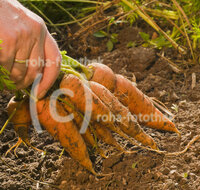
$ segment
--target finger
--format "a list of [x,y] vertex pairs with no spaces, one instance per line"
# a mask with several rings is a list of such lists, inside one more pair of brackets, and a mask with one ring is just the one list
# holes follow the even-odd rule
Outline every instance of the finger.
[[45,65],[43,69],[43,76],[38,88],[38,98],[42,98],[46,93],[49,89],[54,83],[56,79],[59,74],[60,70],[61,58],[57,44],[51,35],[48,33],[46,37],[45,44],[45,51],[44,49],[45,57]]
[[1,65],[6,69],[9,71],[11,71],[14,61],[15,55],[16,50],[13,42],[10,42],[9,40],[7,41],[2,41],[1,45],[0,56],[0,65]]
[[27,70],[27,71],[23,79],[16,84],[16,85],[18,89],[22,89],[27,87],[32,84],[35,79],[37,74],[42,72],[42,68],[44,64],[44,59],[43,46],[39,45],[41,44],[36,43],[33,48],[31,52],[30,56],[26,64]]
[[13,65],[10,76],[10,79],[15,82],[17,88],[18,88],[17,86],[17,82],[18,83],[25,77],[27,70],[26,63],[19,63],[15,62]]
[[26,43],[25,46],[21,47],[20,46],[15,56],[13,67],[11,69],[11,73],[10,77],[12,81],[13,80],[16,84],[19,83],[20,83],[20,81],[24,80],[25,77],[27,72],[28,64],[28,60],[30,56],[33,46],[32,44],[32,46],[30,45],[26,47]]

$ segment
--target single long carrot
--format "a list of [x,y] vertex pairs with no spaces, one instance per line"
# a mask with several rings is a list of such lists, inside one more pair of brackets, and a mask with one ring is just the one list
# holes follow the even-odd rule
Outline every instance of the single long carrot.
[[[126,105],[127,101],[128,103],[128,107],[131,113],[135,114],[137,117],[139,122],[144,125],[152,128],[173,132],[180,134],[180,133],[173,122],[172,122],[159,111],[153,104],[148,97],[143,94],[136,86],[134,86],[132,82],[125,78],[121,75],[116,75],[116,86],[114,94],[122,103]],[[125,92],[128,96],[128,100],[124,98],[122,92],[124,93]]]
[[[93,168],[91,160],[90,160],[86,145],[75,124],[73,121],[66,122],[64,123],[56,121],[52,116],[50,112],[50,102],[49,98],[45,98],[47,99],[39,100],[37,103],[38,117],[40,122],[51,135],[58,139],[60,143],[71,156],[72,158],[76,160],[83,166],[91,172],[96,175],[96,173]],[[61,103],[57,101],[56,104],[56,109],[59,115],[65,117],[67,114],[63,107]]]
[[[166,117],[156,108],[154,106],[147,96],[146,96],[130,81],[121,75],[114,75],[110,72],[110,68],[108,66],[98,63],[100,64],[91,64],[90,67],[94,70],[92,78],[89,80],[94,81],[100,84],[101,84],[107,88],[112,92],[113,92],[113,86],[109,85],[110,81],[115,81],[114,94],[124,106],[128,107],[131,113],[137,117],[138,122],[145,125],[145,126],[157,129],[162,130],[173,132],[180,134],[180,133],[173,122],[172,122]],[[106,68],[102,73],[102,68]],[[102,83],[102,79],[103,77],[103,81]]]
[[130,136],[134,138],[138,141],[142,143],[142,144],[150,147],[153,149],[158,149],[156,144],[152,138],[147,134],[146,134],[137,122],[133,115],[132,116],[127,107],[123,106],[115,96],[106,88],[102,85],[96,82],[90,81],[90,86],[93,92],[98,95],[101,100],[111,111],[114,115],[113,116],[114,122],[116,122],[119,126],[123,132]]
[[[66,97],[65,97],[61,99],[65,100],[64,101],[62,104],[64,108],[67,112],[69,114],[73,114],[73,120],[76,124],[77,127],[80,131],[81,124],[82,126],[83,118],[81,117],[81,113],[78,113],[78,112],[77,108],[73,107],[75,106],[71,104],[71,106],[69,106],[69,105],[65,103],[66,102],[70,103],[70,100]],[[87,143],[91,145],[94,142],[93,139],[91,132],[89,129],[90,128],[87,128],[86,133],[82,134],[82,136]]]
[[16,151],[19,145],[23,142],[27,145],[34,149],[38,151],[42,151],[42,150],[35,148],[37,147],[32,146],[29,140],[28,131],[29,127],[31,124],[31,118],[29,110],[29,101],[28,97],[26,97],[23,99],[19,101],[15,100],[17,98],[13,97],[9,102],[6,109],[9,116],[13,113],[14,109],[15,110],[15,114],[13,116],[10,121],[11,121],[14,126],[14,129],[17,134],[18,134],[19,138],[17,143],[9,149],[6,153],[6,156],[14,147],[14,153],[17,157],[16,152]]
[[[81,135],[86,143],[93,148],[96,148],[96,150],[102,157],[106,158],[106,157],[103,150],[98,147],[98,143],[97,142],[94,138],[92,134],[92,130],[91,132],[90,127],[89,125],[85,133]],[[63,98],[64,101],[62,104],[64,108],[68,113],[73,114],[74,118],[74,122],[75,122],[78,129],[80,130],[81,124],[82,126],[83,118],[81,117],[81,113],[79,113],[77,109],[74,107],[70,106],[64,102],[70,102],[68,101],[70,100],[66,97]],[[92,125],[91,123],[90,125]],[[96,135],[95,133],[94,135]]]

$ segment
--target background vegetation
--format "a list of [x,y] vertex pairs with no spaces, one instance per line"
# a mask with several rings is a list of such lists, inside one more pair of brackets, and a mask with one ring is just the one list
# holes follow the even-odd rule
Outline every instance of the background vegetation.
[[[117,36],[118,36],[117,32],[111,32],[113,25],[116,27],[124,24],[132,26],[142,21],[146,23],[146,25],[152,27],[155,32],[153,36],[146,32],[139,32],[143,40],[143,46],[148,46],[162,50],[168,48],[175,48],[180,55],[187,59],[187,64],[190,65],[199,63],[200,35],[200,1],[192,0],[123,0],[59,0],[55,1],[51,0],[28,0],[30,1],[20,0],[22,4],[42,17],[45,21],[49,29],[59,43],[61,49],[66,47],[66,41],[75,40],[86,35],[92,34],[97,38],[107,38],[107,50],[111,52],[118,41]],[[0,80],[0,88],[1,90],[6,83],[9,89],[13,87],[12,84],[7,81],[8,75],[2,67],[0,67],[0,71],[2,73]],[[130,42],[127,46],[130,47],[135,46],[134,42]],[[66,48],[73,49],[69,42]]]
[[55,1],[51,0],[35,1],[21,1],[24,5],[38,14],[43,17],[51,31],[54,31],[63,35],[63,30],[73,25],[77,25],[77,30],[72,34],[66,33],[65,38],[73,36],[75,38],[91,30],[95,32],[94,36],[101,38],[108,38],[108,48],[109,52],[113,49],[113,45],[117,42],[117,34],[110,33],[110,29],[111,25],[115,25],[123,23],[128,23],[133,26],[139,20],[143,20],[154,29],[157,34],[152,40],[151,36],[147,33],[142,33],[140,34],[144,41],[144,46],[152,46],[159,49],[170,47],[176,48],[180,54],[189,54],[193,64],[197,63],[199,58],[198,51],[200,47],[199,43],[200,37],[200,2],[193,0],[143,0],[145,1],[137,0],[97,0],[99,1],[91,0],[71,0]]

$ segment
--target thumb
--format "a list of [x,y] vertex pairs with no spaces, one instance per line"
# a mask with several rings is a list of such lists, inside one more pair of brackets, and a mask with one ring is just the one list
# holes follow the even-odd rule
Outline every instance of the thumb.
[[45,95],[54,83],[58,76],[60,71],[61,60],[61,56],[57,44],[48,31],[45,41],[44,48],[44,54],[45,64],[43,70],[43,76],[38,88],[38,98],[40,99],[45,96]]

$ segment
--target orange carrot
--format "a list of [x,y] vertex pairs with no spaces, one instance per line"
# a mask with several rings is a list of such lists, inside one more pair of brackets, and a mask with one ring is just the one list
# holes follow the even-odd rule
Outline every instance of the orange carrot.
[[[108,128],[107,128],[101,124],[101,125],[96,122],[90,122],[91,127],[93,127],[94,132],[93,130],[94,135],[97,135],[98,139],[100,139],[104,142],[110,145],[114,146],[119,150],[125,152],[125,151],[117,142],[112,136],[112,135]],[[94,139],[91,133],[92,133],[91,129],[90,131],[90,125],[87,129],[85,134],[82,134],[82,136],[87,143],[94,147],[95,145],[97,149],[97,150],[101,155],[102,157],[106,157],[103,152],[97,145],[97,144]],[[79,129],[80,129],[81,123],[82,125],[83,120],[78,112],[79,111],[75,111],[76,109],[75,107],[73,108],[65,103],[63,103],[63,107],[69,112],[67,113],[73,113],[75,122],[76,122]],[[65,102],[70,102],[68,98],[66,97],[64,98],[63,98]]]
[[112,131],[116,132],[117,133],[121,136],[125,138],[129,139],[121,130],[119,127],[115,126],[115,122],[112,119],[112,115],[113,115],[108,107],[101,101],[99,97],[95,94],[85,85],[84,85],[82,81],[77,77],[71,74],[67,75],[66,74],[60,84],[60,88],[62,89],[62,88],[70,90],[74,93],[74,97],[67,96],[70,100],[75,106],[82,114],[86,112],[85,111],[86,101],[84,95],[85,95],[84,86],[85,86],[86,90],[91,93],[92,97],[91,100],[89,100],[92,105],[91,116],[91,121],[94,122],[96,121],[102,125],[107,127]]
[[[89,125],[85,133],[83,134],[81,134],[83,138],[86,143],[94,148],[96,148],[97,152],[100,153],[101,156],[105,158],[106,157],[103,152],[104,152],[103,150],[99,148],[97,143],[94,138],[92,134],[92,130],[91,132],[90,127]],[[79,130],[80,130],[81,124],[82,126],[83,118],[81,117],[81,113],[78,112],[75,107],[73,108],[67,104],[66,103],[62,103],[62,104],[64,108],[68,113],[72,113],[74,117],[74,121]],[[62,99],[64,100],[64,101],[69,103],[70,102],[68,98],[66,97]]]
[[[60,84],[60,88],[62,89],[63,88],[70,90],[74,93],[74,96],[73,97],[67,96],[74,106],[84,115],[85,112],[87,111],[91,111],[91,117],[92,121],[96,121],[103,122],[98,119],[102,119],[98,116],[104,115],[108,117],[110,117],[110,111],[108,107],[101,101],[97,95],[96,95],[85,85],[83,83],[79,78],[71,74],[68,75],[65,75],[63,79]],[[86,106],[86,99],[89,98],[85,95],[85,91],[86,91],[91,94],[91,99],[89,99],[90,104],[91,102],[92,108],[91,110],[85,110]],[[110,118],[106,121],[106,124],[113,124],[113,123]]]
[[[22,142],[20,139],[22,139],[28,146],[30,143],[28,139],[28,129],[31,123],[31,117],[29,111],[29,99],[27,99],[27,98],[21,101],[16,101],[15,98],[14,96],[10,101],[7,106],[7,110],[9,117],[16,108],[16,111],[11,120],[14,126],[14,130],[15,130],[19,137],[19,139],[18,144],[20,140]],[[18,145],[16,144],[13,148]]]
[[[58,139],[61,144],[69,154],[83,166],[91,172],[96,175],[96,173],[93,168],[91,160],[90,160],[86,145],[73,121],[70,121],[66,123],[55,121],[50,112],[50,103],[49,98],[45,98],[47,99],[40,100],[37,102],[38,116],[40,122],[51,135]],[[57,111],[60,116],[66,116],[67,114],[62,105],[57,101],[56,103],[56,107]]]
[[16,101],[14,96],[10,101],[7,106],[7,111],[9,116],[11,116],[11,115],[14,111],[15,113],[11,119],[12,124],[14,125],[14,129],[16,133],[17,133],[19,137],[18,142],[9,149],[6,153],[6,156],[14,147],[14,153],[17,157],[16,152],[16,151],[19,145],[23,142],[27,145],[34,149],[38,151],[43,151],[31,145],[30,141],[29,140],[28,131],[29,127],[31,124],[31,118],[29,110],[29,99],[26,97],[20,101]]
[[112,92],[114,92],[115,86],[116,81],[114,72],[107,66],[103,64],[97,63],[93,63],[88,65],[88,68],[92,68],[94,72],[92,78],[89,80],[97,82],[101,84],[107,88]]
[[[85,110],[85,96],[84,85],[82,81],[77,77],[71,74],[67,75],[65,75],[61,83],[60,82],[60,86],[61,90],[63,88],[73,91],[71,92],[74,92],[74,96],[72,97],[67,96],[67,97],[84,116]],[[110,109],[103,103],[97,95],[92,92],[89,88],[85,86],[86,90],[87,90],[91,93],[92,97],[92,101],[91,99],[90,101],[92,105],[92,109],[91,112],[92,112],[91,116],[91,120],[92,124],[96,121],[99,123],[100,123],[100,125],[108,127],[109,129],[118,133],[120,132],[120,128],[116,130],[114,123],[110,117],[111,117]],[[101,117],[102,115],[107,117],[108,118],[107,120],[103,120]]]
[[[94,69],[94,73],[92,78],[90,80],[97,82],[101,84],[107,88],[112,92],[113,92],[113,86],[109,85],[110,81],[115,81],[114,94],[124,106],[128,107],[131,113],[137,116],[138,120],[138,122],[145,125],[145,126],[161,130],[169,131],[174,132],[181,134],[180,133],[173,122],[172,122],[166,117],[156,108],[154,106],[147,96],[146,96],[130,81],[121,75],[114,75],[110,71],[109,67],[99,63],[98,65],[96,64],[91,64],[90,67]],[[106,68],[102,73],[102,68]],[[103,83],[102,81],[103,78]]]
[[[157,145],[156,144],[151,137],[146,134],[140,127],[138,124],[132,123],[131,127],[129,127],[129,123],[133,122],[132,121],[128,122],[128,109],[125,108],[106,88],[101,85],[97,86],[92,84],[96,84],[94,82],[90,82],[90,86],[92,90],[92,91],[88,88],[87,89],[92,95],[92,101],[91,99],[92,107],[92,118],[91,116],[92,121],[96,121],[100,122],[103,126],[109,127],[112,131],[117,132],[119,135],[120,129],[125,133],[129,135],[139,141],[145,145],[149,146],[152,148],[157,149]],[[68,97],[71,101],[77,108],[79,110],[83,113],[85,112],[85,101],[84,94],[84,85],[82,81],[77,77],[73,75],[69,74],[71,75],[65,75],[60,85],[60,88],[65,88],[74,92],[74,96],[72,97]],[[122,124],[124,123],[122,121],[118,122],[119,126],[118,130],[116,130],[116,126],[115,125],[116,121],[112,119],[114,118],[112,116],[118,112],[122,113],[126,120],[126,124]],[[114,98],[116,102],[112,103],[112,106],[116,106],[118,105],[118,107],[114,108],[112,108],[110,103]],[[123,113],[125,109],[126,111],[127,112]],[[116,112],[113,114],[112,111]],[[107,93],[106,95],[103,93]],[[124,108],[122,111],[122,107]],[[95,93],[92,92],[93,90]],[[116,104],[117,101],[118,104]]]
[[116,97],[118,97],[119,100],[126,105],[127,99],[123,98],[120,98],[124,95],[120,92],[125,92],[128,96],[128,107],[131,113],[135,114],[138,118],[138,121],[143,124],[149,127],[162,130],[180,133],[175,126],[176,125],[172,122],[159,111],[153,104],[149,99],[149,98],[142,93],[139,89],[134,86],[132,82],[125,78],[121,75],[116,75],[116,88],[114,93]]
[[104,126],[97,123],[96,123],[93,125],[97,135],[97,137],[107,144],[108,144],[115,147],[116,149],[120,151],[125,152],[125,151],[118,143],[112,135],[109,129]]
[[106,88],[102,85],[98,83],[91,81],[90,82],[90,86],[93,92],[98,95],[101,100],[111,111],[114,115],[113,116],[115,120],[114,122],[116,122],[119,126],[123,132],[130,136],[134,138],[138,141],[145,145],[149,146],[154,149],[157,149],[157,146],[153,139],[148,135],[144,132],[133,116],[131,114],[127,108],[121,104],[117,98]]

